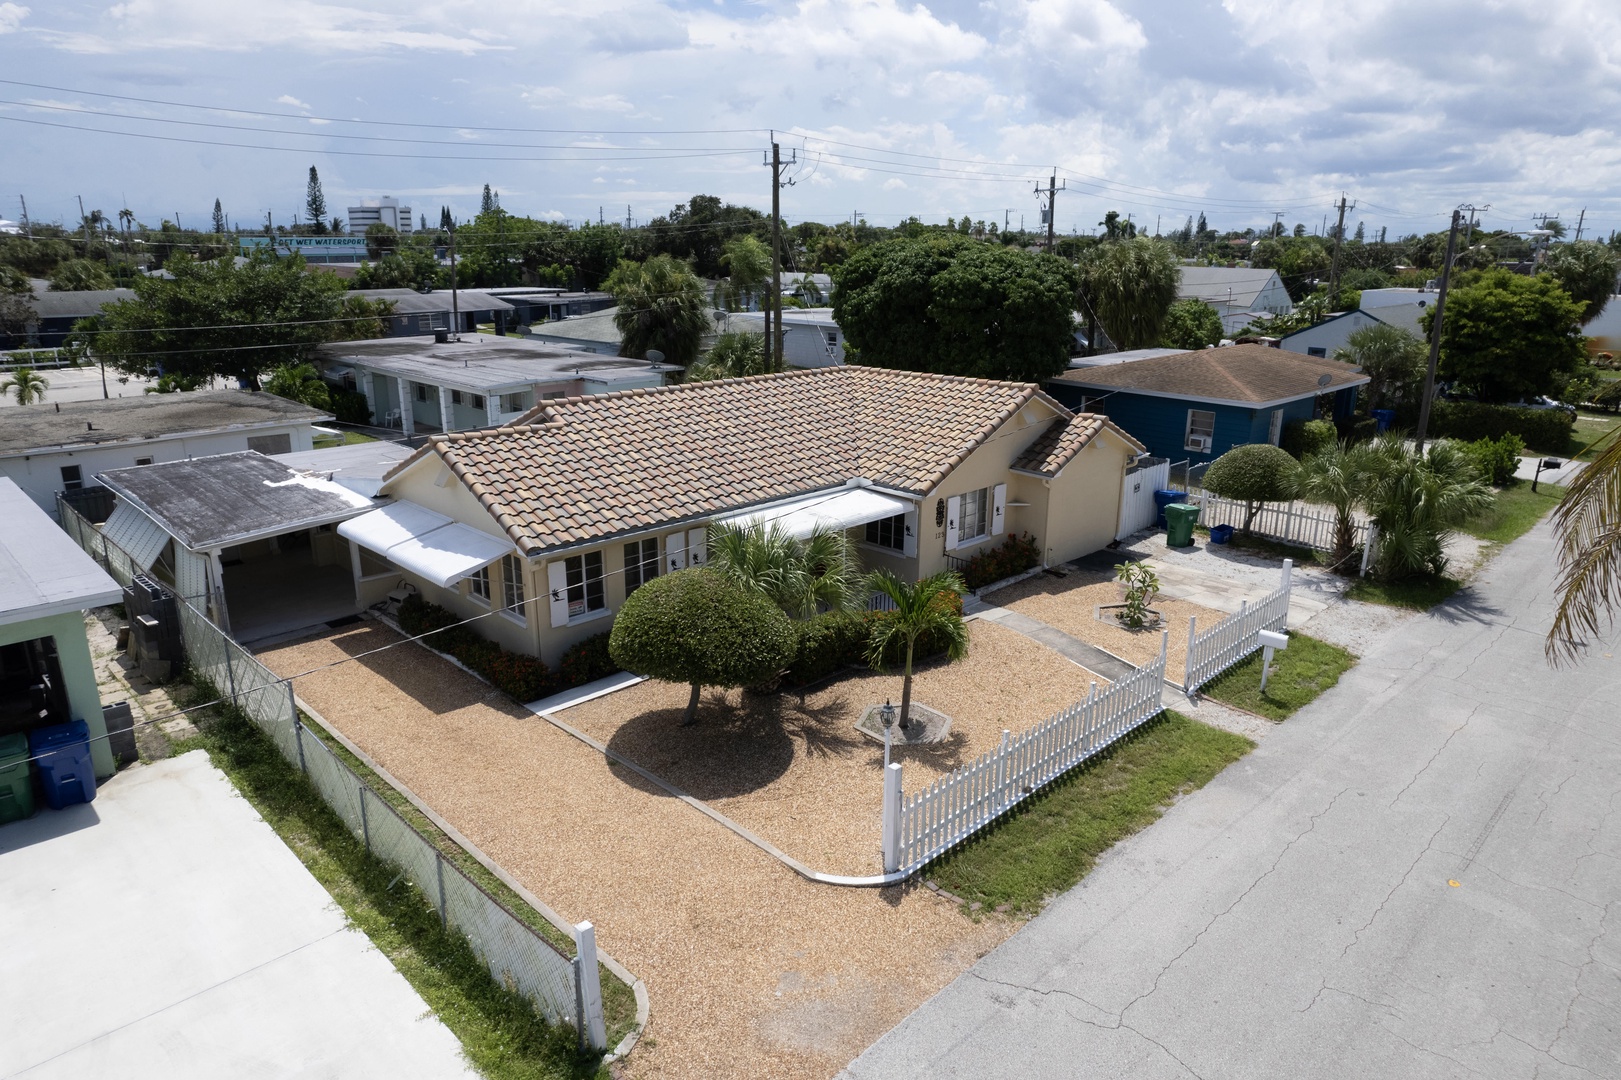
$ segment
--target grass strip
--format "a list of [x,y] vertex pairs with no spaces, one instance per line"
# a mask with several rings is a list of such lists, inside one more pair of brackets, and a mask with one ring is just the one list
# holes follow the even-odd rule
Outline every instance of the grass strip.
[[1495,492],[1495,501],[1491,508],[1465,522],[1460,530],[1485,541],[1506,544],[1522,536],[1559,504],[1564,492],[1563,487],[1544,481],[1538,484],[1538,491],[1532,492],[1530,482],[1522,480]]
[[1032,917],[1053,897],[1081,881],[1105,850],[1155,821],[1176,798],[1201,787],[1226,767],[1255,747],[1251,740],[1198,722],[1169,710],[1023,803],[994,826],[932,864],[922,875],[969,903],[979,902],[986,910],[1006,905],[1012,914]]
[[1425,611],[1450,597],[1462,587],[1462,581],[1446,576],[1430,576],[1426,575],[1391,583],[1382,583],[1369,578],[1359,578],[1344,593],[1349,599],[1420,611]]
[[1357,657],[1345,649],[1298,632],[1290,632],[1288,649],[1275,652],[1272,671],[1264,693],[1260,688],[1262,654],[1259,650],[1206,685],[1200,693],[1222,702],[1277,721],[1284,720],[1337,683],[1341,675],[1355,665]]
[[[497,983],[461,934],[441,928],[436,907],[395,869],[369,853],[303,776],[240,709],[217,706],[192,714],[201,734],[174,744],[176,754],[202,748],[343,909],[351,924],[365,933],[457,1037],[471,1063],[489,1080],[606,1080],[608,1073],[597,1054],[581,1054],[574,1029],[545,1021],[524,996]],[[182,704],[189,705],[216,696],[208,686],[194,683]]]

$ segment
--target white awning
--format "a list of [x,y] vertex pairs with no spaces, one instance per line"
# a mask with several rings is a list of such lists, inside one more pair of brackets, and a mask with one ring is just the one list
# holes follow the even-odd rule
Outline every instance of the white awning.
[[338,534],[384,557],[397,565],[444,588],[516,550],[511,543],[466,525],[414,503],[402,500],[343,522],[338,526]]
[[102,527],[103,537],[124,550],[143,571],[150,570],[171,536],[158,524],[130,503],[120,500]]
[[913,510],[913,504],[867,488],[848,488],[822,492],[717,518],[717,524],[747,527],[758,522],[768,527],[779,526],[795,537],[804,538],[820,528],[832,531],[842,531],[871,522],[905,514]]

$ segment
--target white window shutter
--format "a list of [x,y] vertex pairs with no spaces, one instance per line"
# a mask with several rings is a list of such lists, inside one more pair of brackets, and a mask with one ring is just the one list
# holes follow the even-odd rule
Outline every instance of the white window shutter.
[[567,625],[569,619],[569,608],[567,592],[567,574],[565,562],[559,560],[548,563],[547,570],[550,616],[551,625],[555,627]]
[[919,513],[915,507],[904,514],[904,539],[903,554],[909,557],[914,557],[917,553],[917,532]]
[[687,538],[688,565],[695,567],[702,566],[707,563],[707,530],[703,528],[688,530]]
[[962,507],[962,495],[949,497],[947,503],[945,547],[947,551],[956,549],[959,545],[959,524]]
[[993,489],[993,502],[990,529],[991,535],[1001,535],[1004,531],[1005,509],[1007,484],[996,484]]
[[687,567],[685,534],[677,533],[669,536],[666,541],[666,573],[672,573]]

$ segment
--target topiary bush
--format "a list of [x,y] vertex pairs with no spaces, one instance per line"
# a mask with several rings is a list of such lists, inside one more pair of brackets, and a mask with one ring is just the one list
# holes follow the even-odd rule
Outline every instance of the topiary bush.
[[1027,532],[1017,536],[1010,535],[1000,546],[978,552],[967,560],[962,575],[968,589],[974,590],[1015,575],[1039,565],[1041,557],[1039,545]]
[[1332,422],[1314,419],[1309,421],[1293,420],[1284,425],[1279,447],[1299,461],[1318,452],[1335,442],[1339,436],[1338,430]]
[[797,637],[787,616],[763,594],[743,589],[719,574],[697,567],[658,577],[633,591],[614,620],[609,643],[610,655],[622,668],[662,680],[690,684],[691,690],[684,724],[694,723],[703,686],[736,687],[760,684],[778,675],[794,659]]
[[1245,502],[1247,507],[1243,532],[1250,533],[1253,520],[1264,502],[1285,501],[1294,498],[1298,462],[1281,448],[1266,444],[1246,444],[1234,448],[1215,460],[1207,470],[1203,479],[1203,488],[1221,497]]

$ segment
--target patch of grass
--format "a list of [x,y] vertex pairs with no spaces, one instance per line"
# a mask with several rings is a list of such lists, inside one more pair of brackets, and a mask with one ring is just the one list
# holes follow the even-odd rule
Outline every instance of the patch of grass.
[[1460,530],[1483,540],[1506,544],[1518,538],[1528,531],[1557,505],[1564,493],[1564,488],[1546,481],[1539,483],[1537,491],[1533,492],[1529,481],[1518,481],[1510,486],[1496,491],[1493,507],[1463,524]]
[[968,902],[980,902],[987,910],[1006,904],[1017,916],[1035,915],[1051,897],[1077,884],[1109,847],[1154,822],[1177,796],[1197,789],[1255,746],[1249,739],[1208,726],[1168,710],[1132,734],[1027,801],[987,831],[933,863],[922,875]]
[[[369,854],[302,775],[240,710],[219,706],[192,714],[201,734],[175,744],[175,753],[202,748],[336,901],[348,917],[394,965],[458,1039],[472,1064],[490,1080],[604,1080],[609,1075],[596,1054],[580,1054],[574,1029],[545,1022],[522,995],[497,983],[462,935],[442,929],[435,906],[393,868]],[[191,698],[205,701],[204,687],[194,687]]]
[[1443,575],[1417,577],[1395,583],[1382,583],[1369,578],[1360,578],[1351,585],[1345,595],[1351,599],[1420,611],[1425,611],[1452,596],[1462,585],[1462,581]]
[[336,437],[329,435],[318,435],[312,441],[312,445],[317,449],[360,444],[374,441],[378,441],[376,437],[362,433],[348,430],[344,430]]
[[1357,663],[1355,655],[1342,648],[1298,632],[1289,634],[1289,647],[1274,654],[1273,668],[1264,693],[1260,688],[1262,652],[1258,651],[1205,686],[1201,692],[1214,699],[1274,720],[1282,721],[1337,683],[1341,675]]

